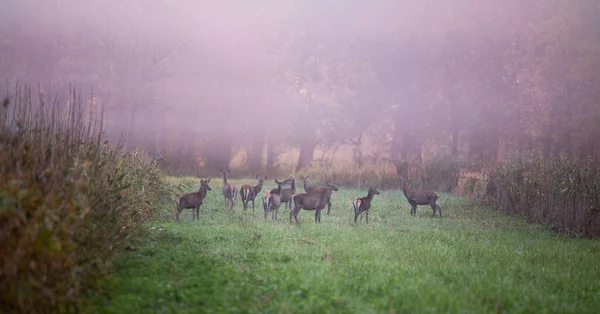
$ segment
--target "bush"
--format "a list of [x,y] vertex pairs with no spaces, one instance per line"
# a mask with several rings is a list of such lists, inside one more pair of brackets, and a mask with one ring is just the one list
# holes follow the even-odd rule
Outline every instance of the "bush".
[[495,167],[489,174],[489,181],[486,192],[486,198],[498,209],[506,212],[519,214],[529,217],[530,221],[544,223],[560,231],[570,232],[592,236],[600,236],[600,162],[591,159],[579,160],[573,159],[566,156],[551,160],[545,159],[534,152],[515,156]]
[[424,163],[422,175],[423,185],[424,188],[431,188],[447,192],[450,192],[457,186],[461,169],[461,163],[452,157],[445,155],[438,155]]
[[140,151],[121,152],[102,143],[102,114],[86,114],[80,100],[62,113],[57,103],[50,107],[42,101],[36,102],[30,91],[18,88],[11,101],[5,100],[0,109],[0,237],[3,247],[0,251],[0,312],[60,312],[76,310],[82,288],[100,278],[114,255],[128,243],[140,230],[143,222],[152,217],[155,211],[153,205],[162,189],[162,176],[155,161]]
[[400,185],[400,181],[397,175],[396,170],[394,165],[390,163],[382,163],[378,164],[366,163],[361,169],[357,166],[348,166],[350,165],[328,167],[319,165],[314,165],[300,172],[306,175],[310,175],[311,182],[319,182],[324,183],[332,181],[340,186],[360,188],[367,188],[371,186],[381,189],[389,189],[396,188]]

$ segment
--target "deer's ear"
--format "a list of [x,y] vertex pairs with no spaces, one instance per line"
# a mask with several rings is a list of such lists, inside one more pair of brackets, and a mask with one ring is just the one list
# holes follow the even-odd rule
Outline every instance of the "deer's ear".
[[228,169],[227,173],[230,173],[230,169]]
[[209,179],[204,182],[209,183],[211,181],[210,177]]
[[267,180],[269,178],[266,176],[265,175],[264,180]]

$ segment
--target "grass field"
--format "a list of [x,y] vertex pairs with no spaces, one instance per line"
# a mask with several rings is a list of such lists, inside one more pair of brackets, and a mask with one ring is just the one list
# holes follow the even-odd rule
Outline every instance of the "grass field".
[[92,311],[103,313],[445,313],[595,313],[600,307],[600,242],[555,234],[539,226],[526,224],[523,219],[499,214],[469,204],[463,199],[443,194],[439,203],[444,211],[444,218],[431,218],[431,208],[420,205],[416,217],[409,216],[409,206],[400,191],[384,191],[374,198],[369,224],[354,225],[351,201],[367,191],[342,188],[334,196],[331,216],[323,215],[321,224],[314,224],[314,212],[300,211],[300,225],[289,225],[289,211],[281,209],[278,221],[264,221],[261,201],[257,198],[255,211],[242,212],[240,199],[234,212],[222,207],[221,180],[212,179],[212,190],[201,208],[201,222],[191,222],[191,210],[185,210],[180,224],[170,221],[153,223],[144,242],[115,261],[115,274],[105,279],[103,289],[88,296]]

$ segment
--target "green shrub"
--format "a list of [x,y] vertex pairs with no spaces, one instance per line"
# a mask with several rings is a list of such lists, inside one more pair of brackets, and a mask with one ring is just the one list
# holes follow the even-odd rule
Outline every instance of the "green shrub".
[[102,114],[86,114],[80,100],[62,113],[56,103],[50,106],[32,96],[30,91],[18,87],[10,101],[5,100],[0,108],[0,237],[3,247],[0,251],[0,312],[60,312],[77,310],[80,293],[85,286],[91,285],[103,274],[111,259],[121,249],[139,232],[143,222],[152,217],[155,211],[153,205],[157,200],[162,188],[162,177],[156,161],[140,151],[123,152],[102,143],[103,123]]
[[496,166],[490,173],[486,194],[487,200],[501,211],[520,214],[528,217],[533,222],[545,223],[557,230],[592,236],[600,236],[600,161],[590,159],[578,160],[563,156],[557,159],[547,160],[534,152],[517,155]]

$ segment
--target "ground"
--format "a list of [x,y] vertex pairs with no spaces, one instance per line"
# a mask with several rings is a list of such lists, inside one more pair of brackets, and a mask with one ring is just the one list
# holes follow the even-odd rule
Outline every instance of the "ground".
[[333,197],[331,215],[322,214],[322,223],[316,225],[313,212],[300,211],[300,225],[289,224],[289,210],[280,209],[278,221],[264,220],[262,202],[257,198],[255,211],[242,212],[240,200],[233,212],[223,208],[220,180],[213,179],[207,201],[201,208],[201,222],[191,222],[191,210],[186,210],[181,223],[172,221],[155,222],[150,226],[145,241],[115,260],[114,274],[105,279],[101,289],[90,294],[87,299],[94,312],[107,313],[371,313],[482,313],[497,312],[520,313],[594,313],[600,306],[600,241],[556,234],[540,226],[528,224],[521,218],[497,213],[454,196],[442,194],[440,201],[444,217],[431,218],[432,210],[427,206],[419,206],[416,217],[409,216],[409,206],[400,191],[385,191],[374,197],[369,224],[353,222],[352,200],[366,195],[366,189],[341,188]]

